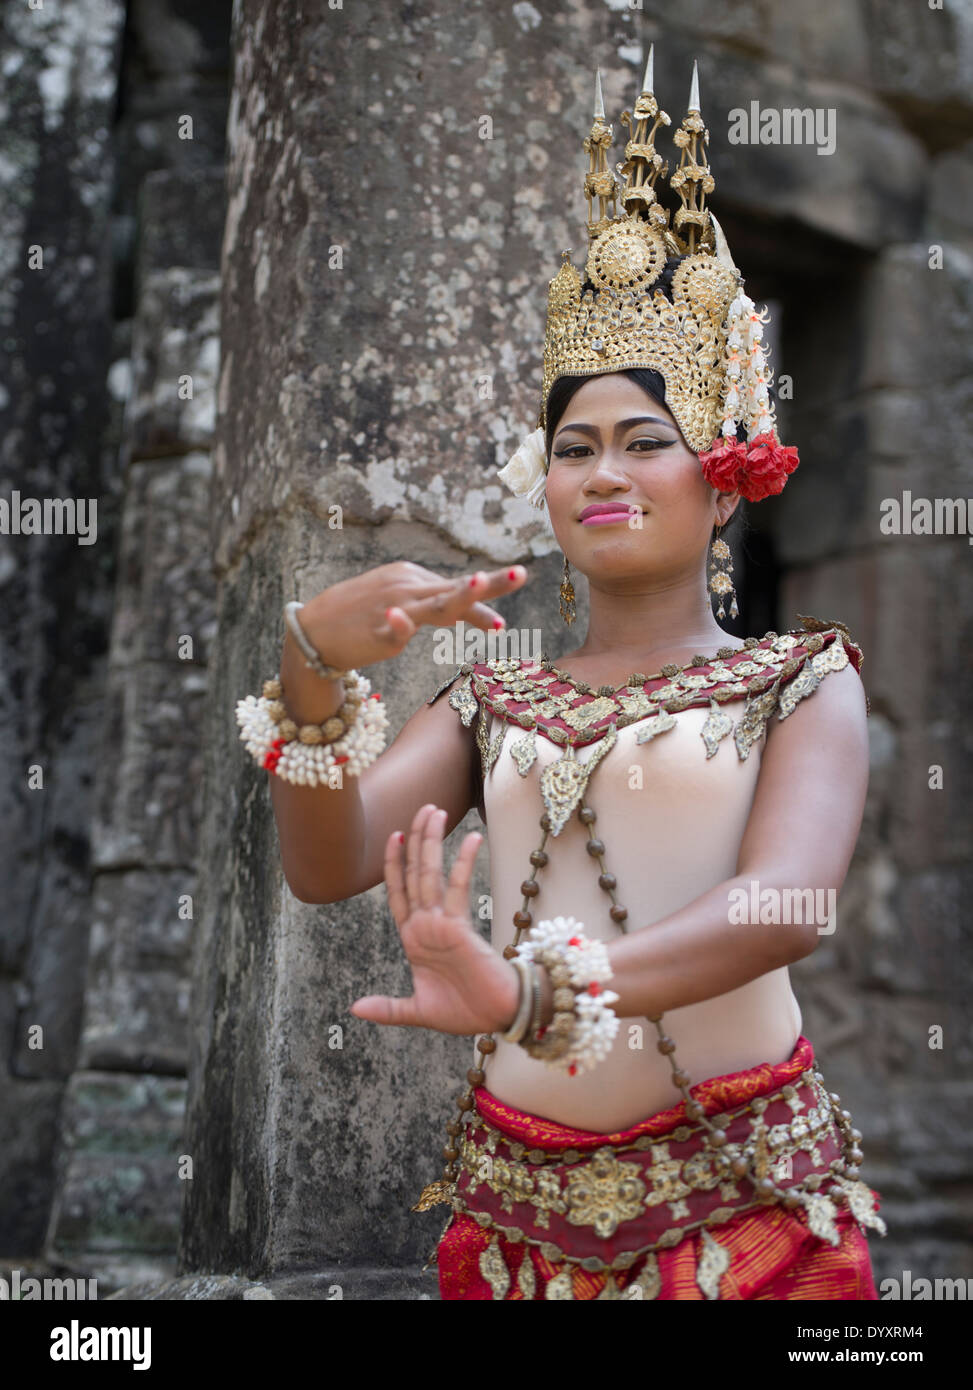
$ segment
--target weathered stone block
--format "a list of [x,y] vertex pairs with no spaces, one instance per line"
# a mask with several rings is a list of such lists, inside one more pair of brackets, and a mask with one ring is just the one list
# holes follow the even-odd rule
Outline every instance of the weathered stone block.
[[871,84],[898,110],[902,117],[926,136],[932,146],[968,134],[970,105],[968,57],[973,36],[973,19],[967,6],[931,6],[887,5],[881,0],[865,0],[865,14],[870,36]]
[[0,1091],[0,1130],[4,1134],[0,1150],[0,1251],[26,1255],[40,1253],[43,1247],[55,1184],[54,1150],[57,1142],[64,1082],[52,1079],[24,1080],[8,1075],[6,1063]]
[[181,1079],[106,1073],[78,1073],[72,1077],[65,1099],[62,1121],[63,1151],[57,1204],[52,1222],[50,1253],[65,1257],[84,1253],[169,1252],[175,1245],[185,1182],[179,1175],[179,1158],[187,1152],[181,1138],[186,1085]]
[[225,216],[225,166],[218,164],[208,168],[189,172],[181,170],[159,170],[146,177],[139,191],[137,241],[136,284],[140,291],[149,276],[157,272],[169,272],[176,268],[215,272],[219,270],[221,241]]
[[203,790],[200,779],[204,755],[199,736],[207,674],[191,663],[149,661],[132,671],[124,668],[109,673],[103,771],[97,790],[93,851],[95,868],[108,869],[136,866],[193,869],[198,851],[197,831]]
[[[208,453],[195,452],[176,458],[135,463],[129,468],[117,566],[117,597],[113,617],[110,663],[115,673],[144,664],[172,662],[181,670],[205,667],[215,625],[215,587],[209,550],[209,497],[212,465]],[[142,710],[132,709],[132,719],[142,719]],[[192,641],[191,656],[186,638]]]
[[133,340],[133,394],[130,408],[131,456],[137,459],[207,448],[211,442],[216,408],[216,389],[219,364],[219,277],[216,273],[175,267],[150,273],[144,282]]
[[90,937],[84,1020],[79,1057],[80,1069],[178,1073],[185,1069],[188,1037],[189,961],[193,921],[184,914],[195,910],[194,893],[195,879],[193,874],[127,872],[98,875]]
[[973,259],[954,245],[939,269],[931,265],[928,244],[918,243],[888,246],[877,259],[865,282],[863,354],[858,389],[927,388],[934,384],[964,379],[969,373],[968,329],[973,302]]

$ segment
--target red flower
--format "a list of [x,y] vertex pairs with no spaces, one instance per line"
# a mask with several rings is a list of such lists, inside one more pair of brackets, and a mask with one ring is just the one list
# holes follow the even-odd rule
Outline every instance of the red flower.
[[799,465],[798,449],[783,446],[769,432],[755,437],[747,443],[731,439],[718,444],[699,456],[704,478],[715,490],[723,492],[737,492],[748,501],[755,502],[782,491],[787,478]]
[[266,755],[262,766],[269,771],[275,771],[281,756],[281,751],[285,745],[285,740],[278,738],[272,741],[271,747]]
[[704,477],[714,490],[722,492],[734,492],[739,490],[739,483],[746,466],[747,448],[745,444],[733,439],[727,439],[699,455]]
[[777,495],[782,491],[788,476],[797,468],[799,461],[797,448],[783,446],[770,434],[761,434],[749,442],[745,474],[739,487],[742,496],[749,501],[758,501],[770,495]]

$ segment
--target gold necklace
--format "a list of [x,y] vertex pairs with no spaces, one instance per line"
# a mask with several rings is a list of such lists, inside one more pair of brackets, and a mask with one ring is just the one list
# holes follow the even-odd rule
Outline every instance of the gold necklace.
[[563,682],[571,685],[584,694],[596,688],[598,693],[610,696],[617,694],[628,687],[644,684],[660,678],[672,678],[692,668],[724,660],[738,652],[743,651],[744,647],[731,647],[724,645],[719,648],[714,656],[695,654],[684,664],[666,663],[655,673],[648,675],[636,670],[616,686],[604,685],[597,687],[582,678],[577,678],[563,668],[554,665],[542,650],[540,661],[547,670],[559,676]]

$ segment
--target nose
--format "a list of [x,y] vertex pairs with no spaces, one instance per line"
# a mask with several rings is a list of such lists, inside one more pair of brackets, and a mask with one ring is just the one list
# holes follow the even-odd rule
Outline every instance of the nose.
[[584,490],[594,487],[596,491],[614,490],[620,488],[626,491],[631,490],[631,484],[623,465],[612,447],[608,446],[597,455],[594,465],[585,481]]

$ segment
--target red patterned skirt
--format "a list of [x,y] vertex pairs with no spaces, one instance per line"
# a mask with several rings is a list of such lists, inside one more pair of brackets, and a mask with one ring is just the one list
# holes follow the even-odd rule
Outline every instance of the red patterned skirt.
[[[865,1229],[886,1230],[876,1213],[880,1194],[841,1170],[842,1140],[809,1040],[801,1035],[789,1060],[705,1080],[690,1089],[707,1116],[726,1115],[724,1162],[704,1144],[706,1129],[686,1121],[685,1100],[621,1133],[603,1134],[579,1130],[513,1109],[479,1087],[461,1146],[460,1173],[453,1197],[453,1215],[437,1246],[440,1293],[444,1300],[506,1299],[877,1300]],[[734,1156],[750,1159],[754,1174],[769,1177],[792,1196],[792,1206],[762,1202],[749,1177],[734,1176],[727,1166]]]

